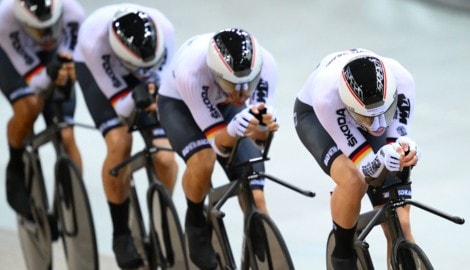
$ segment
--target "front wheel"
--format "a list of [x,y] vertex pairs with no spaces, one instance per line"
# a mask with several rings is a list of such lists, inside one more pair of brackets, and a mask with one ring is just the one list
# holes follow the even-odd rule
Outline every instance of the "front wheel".
[[98,253],[94,227],[91,209],[85,186],[80,172],[74,163],[70,159],[64,158],[58,161],[55,168],[56,178],[55,208],[58,218],[58,228],[63,240],[64,249],[67,259],[68,269],[73,270],[94,270],[98,269]]
[[46,190],[41,168],[40,162],[36,155],[32,153],[25,153],[24,159],[25,161],[25,179],[27,188],[30,195],[30,203],[34,221],[25,219],[24,217],[18,215],[17,220],[19,238],[26,266],[30,270],[47,270],[52,269],[52,235],[48,210],[49,209]]
[[250,262],[252,269],[268,269],[272,270],[279,269],[295,269],[286,244],[279,230],[271,218],[260,212],[255,212],[248,221],[249,223],[247,229],[246,236]]
[[393,249],[392,254],[392,266],[394,270],[430,270],[434,269],[424,252],[419,246],[414,243],[407,241],[402,241]]
[[[356,265],[358,270],[365,270],[374,269],[370,255],[368,250],[367,243],[362,243],[356,242],[355,246],[355,250],[357,257]],[[326,258],[327,270],[334,270],[332,263],[331,258],[334,248],[336,244],[335,238],[333,230],[328,235],[326,251]]]
[[157,256],[159,266],[163,269],[188,269],[188,264],[186,258],[183,233],[176,209],[174,205],[170,194],[166,188],[161,183],[153,182],[149,188],[147,196],[149,210],[149,214],[151,219],[152,232],[155,246],[153,250],[158,253]]

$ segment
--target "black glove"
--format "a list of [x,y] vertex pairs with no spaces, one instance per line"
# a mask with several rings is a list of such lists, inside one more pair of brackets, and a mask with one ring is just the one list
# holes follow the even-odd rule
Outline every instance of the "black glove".
[[61,69],[63,62],[58,56],[57,57],[53,57],[51,61],[50,62],[46,64],[46,72],[53,82],[56,80],[60,69]]
[[147,84],[145,83],[141,83],[139,84],[133,88],[132,93],[132,98],[133,98],[137,108],[144,109],[146,108],[153,103],[154,103],[154,99],[147,89]]
[[260,112],[258,114],[252,113],[254,112],[250,110],[249,112],[253,115],[254,115],[257,120],[259,121],[259,125],[265,126],[266,125],[263,121],[263,115],[267,113],[267,109],[265,108],[262,109],[258,111]]

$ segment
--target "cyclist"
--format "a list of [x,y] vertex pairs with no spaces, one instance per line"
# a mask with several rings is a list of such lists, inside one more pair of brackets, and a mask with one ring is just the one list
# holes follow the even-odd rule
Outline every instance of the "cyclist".
[[[419,153],[416,143],[408,137],[411,129],[415,102],[415,91],[414,80],[408,71],[394,59],[383,57],[364,49],[354,49],[332,53],[325,57],[316,68],[298,94],[294,108],[294,120],[297,133],[302,142],[326,174],[332,178],[336,185],[331,197],[331,211],[336,245],[332,255],[333,269],[356,269],[353,245],[353,236],[360,209],[361,200],[367,191],[368,183],[378,185],[393,178],[386,179],[386,171],[398,172],[404,167],[417,165]],[[409,206],[397,210],[406,238],[414,242],[409,221]],[[378,207],[387,200],[387,194],[374,194],[371,187],[367,192],[374,207]],[[411,197],[411,186],[406,186],[400,192],[405,197]],[[383,228],[388,241],[388,253],[390,253],[390,240],[386,228]]]
[[[76,77],[72,58],[72,54],[76,44],[77,31],[85,17],[85,12],[81,5],[75,0],[2,0],[0,4],[0,87],[3,93],[12,105],[13,114],[7,125],[7,138],[10,156],[6,171],[6,182],[7,200],[10,206],[19,214],[27,218],[32,219],[28,193],[25,186],[23,157],[25,139],[33,133],[34,123],[41,112],[47,125],[51,123],[53,115],[52,96],[58,93],[51,91],[56,88],[62,91],[70,97],[63,105],[64,114],[67,121],[73,121],[75,106],[75,95],[72,90]],[[74,138],[73,127],[62,129],[63,142],[67,151],[81,170],[81,157]]]
[[[233,28],[223,30],[217,33],[208,33],[195,36],[184,43],[177,53],[167,72],[163,77],[158,102],[160,120],[167,133],[172,146],[187,165],[183,177],[183,188],[187,201],[187,210],[185,220],[185,230],[188,237],[190,257],[194,264],[203,269],[215,269],[217,263],[214,251],[211,245],[211,233],[203,212],[204,199],[210,188],[212,175],[216,159],[223,164],[237,138],[246,137],[256,140],[243,140],[237,159],[244,160],[261,154],[253,141],[258,140],[259,145],[266,138],[268,131],[276,131],[278,127],[273,114],[272,104],[276,85],[277,67],[271,54],[258,44],[254,37],[243,29]],[[267,213],[263,191],[264,179],[258,179],[251,182],[257,206]],[[254,116],[266,108],[266,112],[261,119],[265,126]],[[238,171],[226,172],[230,179],[236,179]],[[261,170],[265,170],[263,164],[257,164]]]
[[[79,33],[77,49],[74,55],[76,63],[77,77],[88,108],[97,128],[101,131],[107,147],[107,151],[102,170],[102,178],[106,197],[108,201],[113,227],[113,249],[118,265],[123,268],[135,268],[141,266],[143,262],[136,249],[128,225],[129,201],[130,167],[116,177],[109,174],[109,169],[131,156],[132,136],[127,129],[135,120],[153,123],[154,145],[169,145],[164,131],[159,125],[156,118],[144,113],[136,115],[136,107],[151,113],[156,111],[155,99],[159,84],[159,77],[170,58],[174,49],[174,27],[164,14],[154,8],[131,4],[117,4],[102,7],[93,12],[85,21]],[[154,156],[157,175],[171,192],[175,184],[178,168],[173,152],[161,151]]]

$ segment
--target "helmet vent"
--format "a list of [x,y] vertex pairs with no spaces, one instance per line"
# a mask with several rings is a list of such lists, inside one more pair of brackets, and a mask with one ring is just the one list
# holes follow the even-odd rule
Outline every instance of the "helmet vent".
[[343,70],[343,75],[349,87],[354,93],[355,95],[367,108],[381,106],[384,102],[384,93],[385,77],[383,63],[378,59],[374,57],[361,57],[347,64]]

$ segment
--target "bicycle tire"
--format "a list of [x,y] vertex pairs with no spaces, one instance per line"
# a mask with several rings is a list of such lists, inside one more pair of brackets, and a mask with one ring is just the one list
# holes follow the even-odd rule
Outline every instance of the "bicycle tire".
[[255,212],[249,217],[248,222],[249,222],[247,230],[248,241],[245,241],[250,255],[250,263],[253,270],[261,269],[272,270],[282,269],[286,270],[290,269],[294,269],[294,266],[286,244],[279,230],[272,219],[263,213],[259,212]]
[[[234,257],[232,251],[231,246],[227,232],[222,217],[218,218],[219,217],[212,216],[209,221],[212,224],[216,224],[217,228],[212,225],[212,245],[217,257],[218,265],[217,269],[221,270],[232,269],[237,269]],[[207,217],[207,209],[203,209]]]
[[146,262],[147,266],[149,263],[149,256],[148,252],[150,243],[150,240],[146,232],[146,230],[141,209],[140,204],[135,186],[134,179],[131,178],[129,197],[129,220],[128,225],[135,244],[137,250],[142,259]]
[[397,270],[430,270],[434,269],[430,261],[424,252],[417,244],[405,240],[398,243],[392,252],[392,258],[394,258],[392,261],[392,269]]
[[[355,246],[355,250],[357,257],[356,265],[357,269],[358,270],[373,270],[374,268],[368,249],[357,244]],[[328,236],[327,242],[326,253],[326,260],[327,270],[334,270],[331,259],[331,256],[336,243],[334,234],[333,230],[331,230]]]
[[151,221],[151,228],[155,246],[153,249],[158,254],[154,254],[158,261],[158,265],[163,269],[188,269],[188,263],[185,248],[183,232],[179,218],[171,196],[167,189],[159,182],[154,181],[149,187],[147,195],[147,200],[149,212],[149,216]]
[[25,165],[25,179],[27,188],[30,195],[30,203],[33,214],[34,221],[29,221],[18,214],[17,218],[18,234],[25,262],[27,269],[34,270],[45,270],[52,269],[52,236],[50,222],[48,215],[48,205],[46,189],[41,169],[41,165],[39,160],[35,154],[26,152],[24,155]]
[[74,162],[68,158],[61,158],[56,162],[55,173],[56,180],[55,209],[57,214],[59,231],[61,236],[67,261],[68,269],[73,270],[94,270],[99,269],[99,261],[93,217],[87,193],[81,174]]

